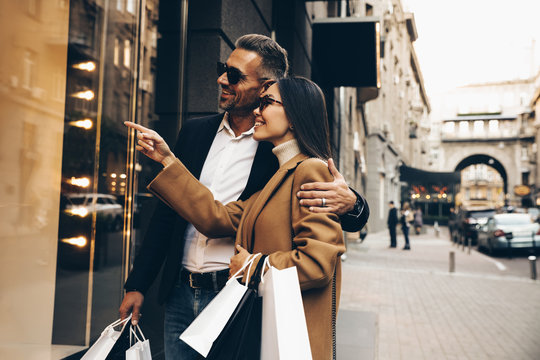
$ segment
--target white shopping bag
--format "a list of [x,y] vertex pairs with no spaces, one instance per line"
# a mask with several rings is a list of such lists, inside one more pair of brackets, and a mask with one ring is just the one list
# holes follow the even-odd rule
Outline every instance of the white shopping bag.
[[[131,326],[130,329],[130,348],[126,350],[125,356],[126,360],[152,360],[149,340],[145,338],[138,324],[135,327]],[[137,335],[137,329],[141,337],[140,339]]]
[[261,360],[286,360],[290,359],[301,360],[311,360],[312,358],[301,292],[296,267],[290,267],[281,271],[269,265],[269,269],[263,277],[259,286],[259,293],[263,299],[262,331],[261,342]]
[[225,286],[207,306],[203,310],[180,336],[181,339],[204,357],[207,356],[214,342],[225,326],[248,288],[237,280],[237,276],[249,265],[251,267],[255,258],[261,254],[256,254],[250,258],[236,274],[228,280]]
[[[105,360],[107,356],[113,347],[123,331],[126,325],[131,319],[131,315],[123,320],[119,319],[107,326],[102,333],[100,337],[89,349],[80,360]],[[119,326],[122,325],[121,331],[116,331],[114,328]]]

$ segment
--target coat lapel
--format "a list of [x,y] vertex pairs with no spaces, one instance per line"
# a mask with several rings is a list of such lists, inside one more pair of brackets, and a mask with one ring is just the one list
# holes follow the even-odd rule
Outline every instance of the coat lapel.
[[253,233],[255,222],[265,206],[287,177],[292,174],[298,165],[304,160],[308,158],[305,154],[298,154],[282,166],[279,169],[268,182],[254,202],[246,210],[246,214],[237,235],[241,242],[247,246],[248,251],[251,251],[253,247]]

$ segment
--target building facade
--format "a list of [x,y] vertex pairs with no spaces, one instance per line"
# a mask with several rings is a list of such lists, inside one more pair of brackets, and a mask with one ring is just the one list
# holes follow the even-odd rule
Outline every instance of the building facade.
[[[136,154],[134,133],[126,130],[122,121],[130,120],[155,129],[172,145],[184,119],[218,112],[219,89],[216,82],[215,63],[226,59],[233,50],[235,40],[245,33],[259,33],[274,37],[289,52],[292,74],[312,77],[313,23],[318,19],[349,17],[369,17],[396,9],[396,28],[406,29],[398,2],[341,1],[233,0],[188,1],[184,0],[25,0],[0,2],[0,37],[3,51],[0,57],[0,125],[2,140],[0,203],[0,237],[3,243],[0,309],[1,359],[44,358],[59,359],[84,349],[99,336],[104,327],[116,319],[123,292],[122,287],[144,235],[156,201],[146,190],[146,185],[159,169],[144,157]],[[407,144],[401,149],[398,140],[390,145],[378,123],[383,119],[391,125],[423,118],[413,110],[409,118],[392,113],[379,114],[365,105],[375,90],[322,86],[328,97],[333,148],[341,169],[352,187],[369,197],[370,166],[385,156],[412,160],[414,153]],[[152,288],[146,296],[143,323],[156,359],[162,358],[162,312]],[[412,71],[410,39],[408,34],[397,48],[403,51],[403,74],[411,74],[410,85],[421,79]],[[368,151],[371,140],[381,132],[380,155],[370,162]],[[405,136],[398,131],[395,136],[410,142],[407,126]],[[399,80],[406,99],[407,79]],[[385,194],[387,185],[384,181],[377,194]],[[405,113],[409,105],[403,100],[402,106]],[[365,35],[356,33],[347,36],[358,38]],[[393,161],[386,169],[394,169]]]
[[[440,141],[438,157],[445,159],[432,165],[436,171],[459,171],[478,164],[483,164],[498,172],[503,181],[504,203],[508,205],[531,207],[533,203],[530,191],[523,193],[523,185],[531,190],[536,180],[536,156],[535,133],[531,109],[529,105],[533,90],[533,81],[528,79],[465,86],[450,91],[434,99],[434,104],[437,108],[433,121],[439,123],[440,133]],[[461,199],[455,204],[467,206],[471,199],[466,197],[466,193],[475,193],[475,189],[464,186],[461,190]],[[498,198],[489,202],[491,206],[501,205]],[[515,188],[521,189],[516,193]]]

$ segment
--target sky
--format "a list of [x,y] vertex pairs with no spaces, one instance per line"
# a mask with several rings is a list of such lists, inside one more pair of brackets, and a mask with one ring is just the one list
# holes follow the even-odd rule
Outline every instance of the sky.
[[428,95],[433,95],[462,85],[527,78],[538,73],[540,69],[540,0],[402,0],[404,10],[414,12],[418,36],[414,46],[418,56]]

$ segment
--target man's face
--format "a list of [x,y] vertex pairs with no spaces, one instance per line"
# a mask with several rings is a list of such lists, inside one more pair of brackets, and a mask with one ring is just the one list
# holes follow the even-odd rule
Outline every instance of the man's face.
[[262,82],[257,71],[261,63],[261,57],[254,52],[242,49],[236,49],[230,55],[226,63],[229,68],[234,68],[242,73],[240,80],[235,84],[229,83],[226,71],[218,77],[217,81],[221,88],[219,103],[220,108],[227,111],[232,114],[250,114],[258,105],[259,96],[261,89]]

